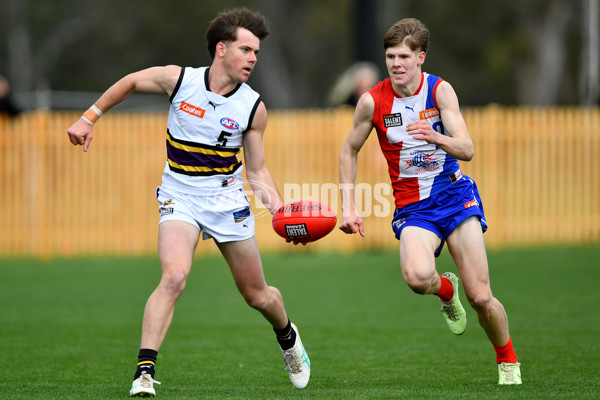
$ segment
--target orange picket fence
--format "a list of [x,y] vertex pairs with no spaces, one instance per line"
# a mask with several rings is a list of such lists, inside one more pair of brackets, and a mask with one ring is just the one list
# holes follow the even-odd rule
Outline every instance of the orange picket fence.
[[[101,118],[94,131],[94,139],[88,153],[71,145],[65,131],[81,113],[38,111],[10,119],[0,119],[0,256],[30,256],[43,257],[86,255],[143,255],[156,253],[158,210],[155,194],[165,162],[166,114],[111,112]],[[462,110],[477,151],[472,162],[461,164],[462,171],[477,181],[490,228],[485,236],[488,247],[591,243],[600,243],[600,108],[533,108],[489,106]],[[308,198],[324,201],[339,211],[338,174],[338,155],[352,122],[352,109],[342,108],[323,110],[271,110],[265,138],[267,163],[286,201]],[[270,216],[248,188],[247,192],[257,219],[257,238],[263,251],[296,252],[375,250],[397,248],[397,242],[390,227],[393,205],[386,164],[373,134],[359,155],[359,172],[357,178],[357,204],[365,220],[366,237],[346,235],[336,230],[320,241],[304,247],[287,244],[272,231]],[[213,243],[202,242],[196,254],[214,253],[216,249]]]

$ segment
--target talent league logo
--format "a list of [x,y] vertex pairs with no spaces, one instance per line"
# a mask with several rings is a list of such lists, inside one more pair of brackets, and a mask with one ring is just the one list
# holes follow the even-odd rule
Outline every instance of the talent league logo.
[[402,126],[403,124],[402,118],[402,114],[400,113],[397,113],[393,114],[385,114],[383,115],[384,125],[386,128]]
[[296,240],[300,239],[311,238],[308,232],[307,227],[305,223],[301,223],[299,224],[285,224],[285,228],[287,236],[292,240]]
[[430,171],[437,170],[440,166],[436,159],[433,158],[437,150],[431,153],[427,153],[423,151],[419,151],[411,153],[412,159],[404,161],[407,163],[407,169],[414,167],[416,167],[415,173],[420,173]]

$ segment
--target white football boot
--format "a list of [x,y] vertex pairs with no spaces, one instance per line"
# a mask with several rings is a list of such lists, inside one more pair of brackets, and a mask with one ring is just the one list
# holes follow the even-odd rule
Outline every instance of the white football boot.
[[287,350],[282,350],[283,355],[286,366],[285,370],[289,372],[289,377],[294,387],[298,389],[302,389],[307,386],[310,376],[311,367],[309,358],[302,343],[297,327],[292,323],[292,327],[296,333],[296,338],[294,346]]
[[156,393],[153,384],[155,383],[160,385],[161,383],[153,379],[151,375],[143,371],[140,377],[133,381],[131,390],[130,391],[130,397],[156,397]]

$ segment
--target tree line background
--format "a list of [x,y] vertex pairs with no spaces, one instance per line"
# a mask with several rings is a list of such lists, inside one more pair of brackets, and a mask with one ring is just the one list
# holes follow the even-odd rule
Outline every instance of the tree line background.
[[[223,9],[244,6],[261,12],[268,18],[271,33],[262,43],[257,67],[248,82],[261,94],[268,108],[325,108],[331,88],[344,70],[357,61],[369,61],[377,64],[381,78],[387,77],[382,42],[383,35],[394,22],[405,17],[420,18],[431,31],[430,47],[423,70],[441,76],[453,85],[463,106],[476,106],[494,103],[505,105],[598,105],[598,0],[302,0],[176,0],[0,0],[0,73],[10,82],[12,94],[62,92],[101,92],[127,73],[155,65],[201,66],[210,64],[205,42],[205,32],[210,21]],[[26,109],[39,107],[39,96],[30,96],[27,104],[19,104]],[[77,108],[89,107],[86,102]]]

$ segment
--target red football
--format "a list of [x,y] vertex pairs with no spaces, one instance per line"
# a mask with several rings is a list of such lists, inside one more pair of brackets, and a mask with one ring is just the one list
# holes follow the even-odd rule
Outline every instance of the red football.
[[332,231],[336,224],[337,220],[335,213],[327,204],[314,200],[301,200],[283,205],[275,214],[272,221],[273,227],[277,234],[288,240],[301,243],[312,242],[317,240],[325,236]]

